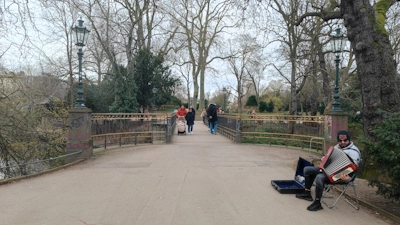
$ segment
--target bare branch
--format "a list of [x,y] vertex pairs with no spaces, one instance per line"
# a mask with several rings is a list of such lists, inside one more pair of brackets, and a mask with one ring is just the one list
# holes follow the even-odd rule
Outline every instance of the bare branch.
[[302,15],[295,24],[297,26],[299,26],[305,18],[310,17],[318,17],[326,21],[333,19],[339,19],[343,18],[341,13],[338,11],[332,12],[323,11],[319,12],[310,12]]

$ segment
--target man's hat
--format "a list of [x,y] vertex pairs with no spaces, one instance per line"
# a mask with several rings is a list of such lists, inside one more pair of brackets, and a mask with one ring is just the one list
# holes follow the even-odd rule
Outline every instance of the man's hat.
[[341,135],[346,135],[347,138],[350,142],[350,137],[349,133],[345,130],[340,130],[337,134],[337,140],[339,141],[340,140],[339,137]]

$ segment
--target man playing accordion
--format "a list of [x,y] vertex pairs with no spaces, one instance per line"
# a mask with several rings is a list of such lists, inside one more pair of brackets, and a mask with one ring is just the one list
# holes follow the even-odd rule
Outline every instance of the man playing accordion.
[[[311,205],[306,208],[310,211],[315,211],[323,209],[320,200],[322,196],[325,182],[329,182],[328,176],[318,167],[310,166],[304,168],[305,185],[305,189],[303,193],[296,194],[296,197],[304,200],[313,201],[310,189],[315,179],[316,183],[315,192],[315,197],[314,201]],[[358,148],[350,141],[350,137],[348,131],[342,130],[338,132],[337,137],[338,144],[334,147],[343,151],[349,157],[352,162],[358,166],[360,159],[360,152]],[[346,182],[350,182],[351,178],[348,174],[341,174],[340,179]],[[324,158],[322,156],[322,161]]]

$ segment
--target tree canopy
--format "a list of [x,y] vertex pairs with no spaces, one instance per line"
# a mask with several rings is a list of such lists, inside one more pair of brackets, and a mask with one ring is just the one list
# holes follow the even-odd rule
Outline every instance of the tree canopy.
[[250,95],[252,96],[248,96],[250,97],[248,98],[246,103],[245,106],[258,106],[257,100],[255,95]]
[[[180,84],[180,79],[172,76],[172,74],[168,66],[163,66],[164,62],[162,55],[155,56],[147,49],[143,49],[138,52],[136,57],[135,64],[135,83],[138,88],[137,95],[137,100],[139,105],[144,107],[148,106],[153,105],[153,98],[156,97],[156,105],[162,105],[167,103],[171,101],[173,93],[174,87]],[[156,94],[153,93],[153,88],[156,88]]]

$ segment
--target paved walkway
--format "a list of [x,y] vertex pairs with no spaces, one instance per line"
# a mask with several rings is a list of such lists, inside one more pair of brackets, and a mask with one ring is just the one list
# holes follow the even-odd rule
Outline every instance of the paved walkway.
[[193,135],[173,136],[173,144],[169,145],[136,146],[107,150],[82,163],[66,169],[38,177],[0,186],[0,225],[12,225],[58,225],[62,224],[71,225],[205,225],[258,225],[273,224],[277,225],[342,224],[388,224],[361,208],[358,212],[341,200],[334,209],[325,208],[317,212],[310,212],[305,209],[311,202],[297,199],[291,194],[279,194],[271,185],[269,181],[279,179],[292,179],[294,175],[294,168],[299,156],[307,158],[309,153],[299,150],[249,145],[237,145],[220,135],[210,135],[205,126],[196,121]]

